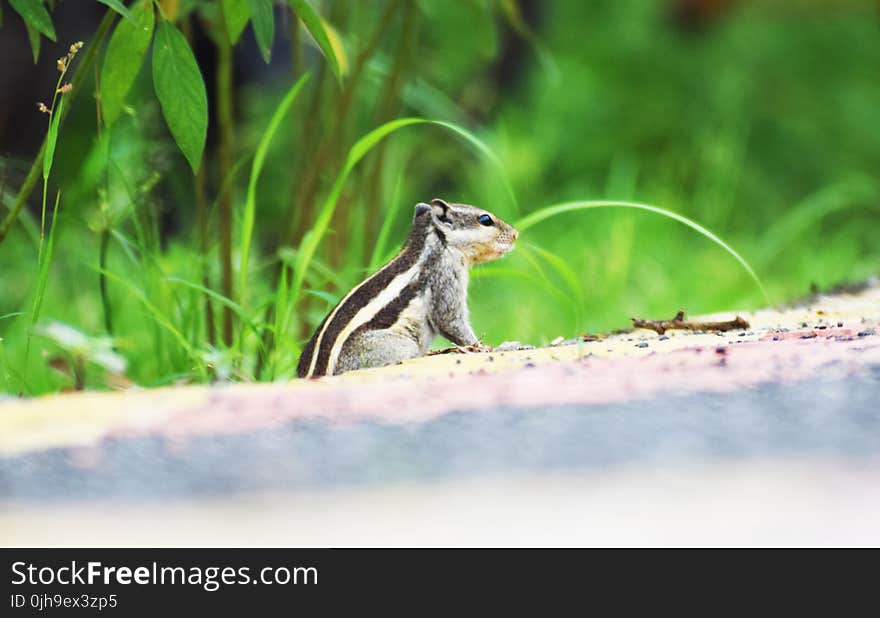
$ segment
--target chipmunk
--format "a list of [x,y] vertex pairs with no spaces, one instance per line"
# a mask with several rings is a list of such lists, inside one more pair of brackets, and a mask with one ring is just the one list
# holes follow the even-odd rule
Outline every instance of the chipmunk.
[[298,363],[297,375],[306,378],[337,374],[354,369],[382,366],[425,355],[436,335],[441,334],[456,345],[483,348],[469,321],[466,299],[470,266],[500,258],[512,249],[519,234],[513,227],[486,211],[464,204],[451,204],[436,198],[430,204],[417,203],[411,232],[404,247],[391,261],[348,293],[321,323],[304,349]]

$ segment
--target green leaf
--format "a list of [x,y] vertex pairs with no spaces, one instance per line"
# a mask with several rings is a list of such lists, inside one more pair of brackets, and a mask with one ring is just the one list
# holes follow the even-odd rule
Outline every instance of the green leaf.
[[289,4],[296,15],[303,23],[330,64],[331,69],[339,82],[347,71],[347,58],[339,37],[329,24],[325,22],[309,3],[305,0],[289,0]]
[[139,21],[132,14],[123,4],[120,0],[97,0],[106,5],[114,10],[128,20],[135,24]]
[[232,44],[236,43],[241,35],[249,20],[251,15],[247,0],[221,0],[223,16],[227,32]]
[[37,30],[28,24],[26,24],[26,28],[33,56],[34,64],[38,61],[41,43],[40,35]]
[[64,104],[66,97],[62,95],[59,97],[52,114],[46,139],[46,147],[43,159],[43,175],[44,181],[48,179],[54,159],[54,153],[56,149],[58,134],[60,120],[62,116]]
[[270,59],[274,36],[274,16],[272,0],[248,0],[248,4],[250,8],[251,20],[257,42],[265,62],[269,63]]
[[100,99],[104,121],[107,126],[111,126],[123,108],[124,101],[139,71],[151,40],[154,29],[154,19],[153,6],[151,0],[144,0],[134,8],[133,20],[121,20],[116,27],[108,46],[101,72],[101,86]]
[[248,186],[248,190],[242,225],[241,260],[239,272],[240,279],[239,286],[239,296],[244,304],[246,298],[247,268],[255,219],[257,182],[265,160],[269,145],[282,121],[304,85],[308,80],[310,75],[307,71],[290,89],[274,113],[263,135],[257,148],[251,170]]
[[163,115],[174,139],[189,162],[194,174],[198,171],[205,144],[208,120],[207,94],[204,82],[197,63],[187,41],[181,32],[164,18],[159,22],[156,32],[152,56],[154,89],[160,102]]
[[46,10],[41,0],[9,0],[10,5],[22,18],[26,23],[37,30],[48,38],[53,41],[57,41],[56,34],[49,14]]

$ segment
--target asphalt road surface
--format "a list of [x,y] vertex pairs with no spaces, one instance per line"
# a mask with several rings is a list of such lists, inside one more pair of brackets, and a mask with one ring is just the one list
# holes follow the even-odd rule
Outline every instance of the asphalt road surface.
[[810,306],[745,315],[751,328],[729,333],[669,333],[663,338],[645,331],[536,350],[429,358],[389,368],[318,381],[61,396],[0,404],[0,544],[151,544],[462,545],[819,544],[880,545],[880,339],[880,292],[875,286],[856,294],[817,298]]

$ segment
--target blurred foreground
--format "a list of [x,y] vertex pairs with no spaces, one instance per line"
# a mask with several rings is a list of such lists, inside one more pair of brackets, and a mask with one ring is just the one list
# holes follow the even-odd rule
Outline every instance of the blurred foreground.
[[460,356],[444,355],[313,382],[266,385],[173,388],[127,393],[66,395],[0,404],[0,545],[401,545],[880,544],[880,415],[876,403],[880,395],[880,286],[851,294],[818,297],[802,308],[744,314],[750,329],[714,334],[669,332],[664,339],[646,330],[539,350]]

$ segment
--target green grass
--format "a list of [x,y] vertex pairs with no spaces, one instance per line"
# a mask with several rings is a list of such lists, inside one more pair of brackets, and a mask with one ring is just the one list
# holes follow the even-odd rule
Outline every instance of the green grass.
[[[771,305],[770,299],[756,273],[743,257],[715,234],[699,224],[679,214],[651,205],[632,202],[612,201],[573,201],[540,208],[514,223],[515,227],[523,231],[551,218],[565,213],[600,208],[619,208],[640,210],[653,213],[670,219],[682,224],[716,244],[733,257],[748,274],[762,294],[765,301]],[[554,255],[553,264],[557,265],[557,269],[561,269],[565,263]],[[571,279],[570,270],[567,266],[561,271]],[[572,289],[577,290],[576,285],[572,284]],[[543,252],[548,255],[553,255],[548,252]]]
[[[562,336],[627,327],[631,315],[669,316],[682,306],[691,314],[762,307],[804,295],[813,283],[823,287],[880,273],[880,214],[876,170],[880,168],[880,83],[868,67],[880,64],[880,38],[856,8],[793,20],[756,5],[735,9],[701,33],[674,30],[661,4],[629,1],[542,3],[540,22],[523,25],[520,14],[501,11],[494,3],[470,3],[457,14],[405,3],[384,23],[382,3],[356,3],[321,16],[338,33],[346,55],[337,57],[329,37],[320,44],[328,66],[300,38],[302,66],[236,90],[236,163],[224,178],[216,177],[217,153],[209,148],[204,162],[209,233],[205,251],[200,245],[193,176],[163,126],[146,69],[129,95],[130,112],[122,113],[100,142],[96,138],[94,101],[82,96],[71,105],[50,158],[53,189],[61,189],[60,216],[48,218],[46,242],[40,240],[41,212],[35,208],[18,221],[0,247],[0,391],[40,394],[72,386],[72,377],[50,367],[50,358],[82,355],[63,340],[37,335],[55,321],[73,327],[100,352],[111,334],[113,352],[126,360],[125,378],[142,386],[225,380],[292,379],[301,346],[332,305],[354,285],[392,256],[406,238],[415,203],[436,197],[482,205],[521,229],[519,247],[503,260],[473,269],[469,300],[474,328],[489,345],[515,339],[540,345]],[[233,198],[233,297],[221,295],[218,205],[223,194]],[[109,388],[114,366],[89,361],[84,371],[85,388]],[[218,323],[226,308],[234,316],[236,336],[228,347],[220,343]],[[2,215],[15,202],[8,192],[0,197]],[[83,92],[95,87],[84,77]]]
[[255,153],[248,184],[247,195],[245,203],[241,235],[239,277],[239,294],[241,298],[247,299],[248,265],[251,245],[253,238],[256,215],[257,183],[270,144],[278,129],[284,117],[298,96],[302,88],[311,76],[306,72],[290,89],[275,111],[260,141]]

